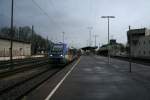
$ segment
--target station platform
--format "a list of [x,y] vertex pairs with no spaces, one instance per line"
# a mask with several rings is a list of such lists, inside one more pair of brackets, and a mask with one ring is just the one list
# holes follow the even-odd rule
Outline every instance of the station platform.
[[[99,57],[99,58],[87,56],[82,56],[79,61],[74,68],[70,73],[65,79],[62,83],[61,82],[54,92],[53,90],[45,100],[150,100],[150,89],[142,83],[137,80],[132,78],[131,75],[115,69],[115,68],[111,66],[114,64],[108,64],[107,62],[107,58],[103,58]],[[118,66],[123,66],[123,64],[119,63],[121,64],[118,63]]]

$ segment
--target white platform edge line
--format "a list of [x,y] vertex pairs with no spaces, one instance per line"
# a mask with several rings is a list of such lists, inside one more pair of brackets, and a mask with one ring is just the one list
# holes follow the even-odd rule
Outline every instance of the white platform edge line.
[[79,62],[80,61],[80,57],[79,59],[73,66],[67,73],[61,80],[54,88],[46,98],[45,100],[50,100],[53,95],[63,82],[72,71],[76,66]]

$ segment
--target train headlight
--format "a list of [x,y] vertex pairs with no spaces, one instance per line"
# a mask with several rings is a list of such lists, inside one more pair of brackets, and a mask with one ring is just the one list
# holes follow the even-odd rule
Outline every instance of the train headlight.
[[63,55],[59,55],[62,57],[63,57]]
[[51,54],[50,56],[52,57],[54,55]]

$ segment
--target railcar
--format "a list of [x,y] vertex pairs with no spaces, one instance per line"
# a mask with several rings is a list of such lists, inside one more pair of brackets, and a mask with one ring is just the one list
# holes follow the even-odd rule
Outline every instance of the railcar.
[[64,65],[68,63],[69,63],[77,58],[77,53],[76,52],[77,50],[72,48],[68,48],[67,45],[68,44],[60,43],[56,43],[58,44],[53,44],[52,48],[51,49],[50,51],[49,49],[49,54],[48,55],[49,59],[49,63],[55,65]]

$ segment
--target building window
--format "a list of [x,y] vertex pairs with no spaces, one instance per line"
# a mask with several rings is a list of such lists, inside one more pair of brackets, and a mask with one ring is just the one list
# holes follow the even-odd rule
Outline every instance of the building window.
[[145,41],[142,43],[145,44]]
[[150,45],[150,41],[149,39],[149,43]]

